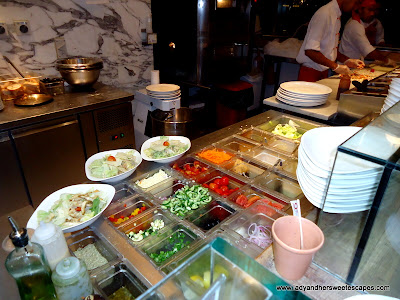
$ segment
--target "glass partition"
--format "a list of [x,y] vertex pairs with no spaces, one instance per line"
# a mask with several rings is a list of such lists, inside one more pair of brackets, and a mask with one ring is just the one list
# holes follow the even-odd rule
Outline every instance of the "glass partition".
[[[400,218],[400,103],[398,103],[338,147],[338,150],[332,172],[329,178],[329,184],[324,195],[324,199],[318,220],[318,224],[325,234],[325,246],[315,255],[314,262],[351,285],[370,285],[377,286],[382,285],[381,290],[369,291],[369,293],[396,296],[400,295]],[[349,192],[345,194],[347,187]]]

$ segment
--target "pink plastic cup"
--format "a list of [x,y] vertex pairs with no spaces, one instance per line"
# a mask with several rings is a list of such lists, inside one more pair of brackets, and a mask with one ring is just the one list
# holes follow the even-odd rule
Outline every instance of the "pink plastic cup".
[[283,278],[290,280],[297,280],[303,277],[311,263],[314,255],[322,246],[324,242],[324,235],[320,228],[314,223],[307,219],[302,218],[303,240],[304,248],[300,250],[300,233],[299,218],[294,216],[284,216],[275,220],[272,226],[273,246],[274,259],[276,269]]

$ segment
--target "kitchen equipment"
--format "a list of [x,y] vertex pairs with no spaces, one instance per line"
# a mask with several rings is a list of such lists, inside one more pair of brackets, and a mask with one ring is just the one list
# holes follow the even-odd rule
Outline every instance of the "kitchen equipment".
[[57,264],[55,271],[52,275],[52,280],[54,284],[57,294],[58,300],[79,300],[93,293],[93,287],[91,283],[88,271],[84,262],[75,257],[67,257]]
[[51,95],[45,94],[29,94],[19,98],[15,99],[14,101],[14,105],[21,106],[35,106],[45,104],[50,102],[53,101],[53,97]]
[[78,57],[76,58],[70,58],[57,60],[56,65],[57,70],[59,71],[61,75],[70,85],[78,87],[88,87],[93,85],[99,78],[100,72],[103,67],[103,61],[98,58],[90,58]]
[[13,230],[10,234],[10,238],[15,247],[15,248],[8,256],[5,263],[5,267],[12,277],[16,280],[20,295],[22,300],[37,299],[57,299],[54,287],[51,281],[51,271],[46,259],[42,246],[35,243],[30,243],[26,228],[19,228],[17,224],[11,217],[7,217]]
[[191,133],[192,116],[190,108],[180,107],[182,108],[175,109],[168,111],[162,111],[158,109],[151,112],[152,126],[152,135],[155,136],[167,135],[170,136],[180,135],[190,137]]
[[40,86],[41,92],[46,94],[53,95],[65,94],[64,81],[62,78],[44,78],[40,80]]
[[148,139],[153,136],[152,126],[151,112],[157,109],[167,112],[171,110],[180,108],[181,102],[180,95],[172,98],[173,99],[163,99],[155,97],[149,94],[146,89],[143,89],[135,92],[135,99],[132,103],[134,118],[133,125],[134,123],[134,128],[136,145],[136,149],[140,149],[141,145]]
[[41,222],[38,228],[35,230],[31,240],[39,244],[43,247],[45,255],[50,266],[51,270],[54,270],[57,264],[63,259],[70,255],[66,241],[61,228],[57,226],[51,222],[45,223],[46,222]]

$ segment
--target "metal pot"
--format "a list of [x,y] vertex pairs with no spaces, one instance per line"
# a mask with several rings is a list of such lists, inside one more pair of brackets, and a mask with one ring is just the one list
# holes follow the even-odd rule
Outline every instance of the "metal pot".
[[70,85],[83,87],[84,86],[91,86],[99,79],[100,71],[103,67],[103,63],[101,59],[97,58],[90,58],[79,57],[73,58],[61,59],[57,61],[56,66],[61,75]]
[[151,112],[152,126],[152,136],[159,136],[163,135],[170,136],[182,136],[191,137],[192,113],[191,108],[181,108],[168,111],[163,111],[158,109]]

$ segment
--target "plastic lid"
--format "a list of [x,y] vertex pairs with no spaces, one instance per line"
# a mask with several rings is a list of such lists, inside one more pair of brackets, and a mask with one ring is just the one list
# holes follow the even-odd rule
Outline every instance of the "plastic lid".
[[81,265],[79,259],[75,257],[67,257],[60,261],[57,265],[55,270],[58,275],[59,275],[61,279],[68,279],[73,277],[77,275],[79,272]]
[[35,231],[32,240],[41,241],[47,240],[56,234],[56,227],[53,223],[49,222],[48,223],[41,221],[38,228]]

